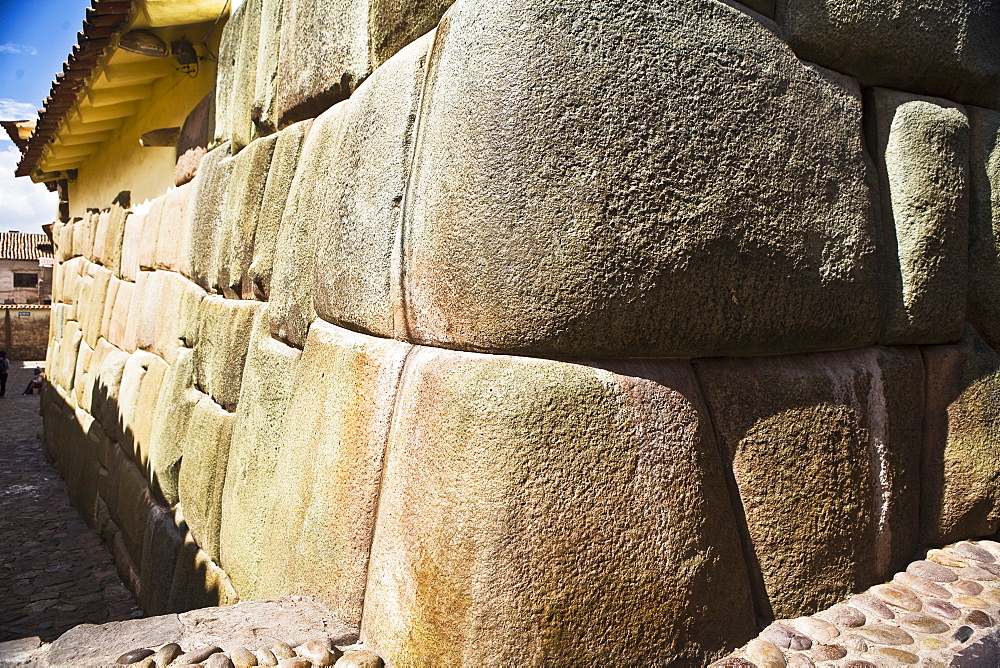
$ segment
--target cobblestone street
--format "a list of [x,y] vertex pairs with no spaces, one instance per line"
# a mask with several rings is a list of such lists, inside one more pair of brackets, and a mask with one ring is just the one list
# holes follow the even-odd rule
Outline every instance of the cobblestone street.
[[97,535],[88,528],[70,505],[63,480],[45,459],[40,438],[39,395],[21,395],[32,375],[31,368],[21,368],[21,362],[12,362],[6,397],[0,398],[0,567],[0,641],[32,636],[50,641],[75,625],[129,619],[141,614],[130,592],[121,584],[110,557]]

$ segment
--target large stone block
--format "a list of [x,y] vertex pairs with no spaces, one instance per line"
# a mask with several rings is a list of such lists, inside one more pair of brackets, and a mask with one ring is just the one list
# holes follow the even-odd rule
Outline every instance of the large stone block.
[[111,325],[113,318],[118,291],[124,282],[118,278],[112,275],[108,286],[106,295],[104,300],[99,333],[100,337],[107,339],[111,336]]
[[249,283],[243,287],[243,299],[257,298],[265,300],[269,297],[275,250],[278,240],[282,218],[301,153],[302,145],[312,125],[312,119],[293,124],[280,132],[275,145],[253,240],[252,258],[249,269]]
[[[274,473],[285,441],[283,435],[285,416],[293,390],[301,386],[305,379],[298,374],[298,365],[301,351],[271,338],[267,310],[263,308],[256,316],[246,362],[226,474],[222,511],[224,519],[220,534],[220,561],[243,599],[258,599],[259,581],[271,567],[264,557],[264,546],[273,539],[266,531],[267,511],[275,494]],[[312,462],[299,461],[303,473],[312,468]]]
[[741,360],[706,360],[695,365],[724,458],[730,463],[736,492],[745,517],[749,560],[756,571],[758,609],[762,616],[789,618],[817,611],[889,577],[908,562],[917,548],[917,509],[919,502],[919,453],[922,413],[923,368],[917,350],[872,347],[856,351]]
[[163,293],[167,275],[171,272],[159,271],[143,272],[145,278],[137,283],[140,301],[137,306],[134,346],[138,350],[150,350],[155,347],[157,325],[162,319],[174,317],[164,310]]
[[234,159],[233,175],[230,180],[223,220],[217,283],[228,297],[239,298],[244,294],[244,284],[249,283],[248,272],[252,259],[254,234],[257,227],[271,161],[277,138],[276,134],[250,142]]
[[177,525],[171,511],[155,503],[149,510],[140,565],[140,604],[147,616],[169,613],[168,605],[174,572],[184,541],[184,533]]
[[874,173],[864,151],[861,94],[855,82],[799,60],[774,33],[746,13],[713,0],[664,4],[657,2],[567,6],[554,0],[498,4],[472,0],[454,5],[436,33],[416,141],[415,165],[403,207],[403,259],[400,280],[410,340],[452,348],[565,356],[693,356],[744,355],[863,346],[877,340],[881,315],[875,247]]
[[271,333],[278,338],[300,348],[304,345],[308,329],[316,316],[313,304],[313,289],[315,257],[315,237],[320,224],[326,224],[332,208],[326,182],[331,173],[331,163],[339,148],[342,124],[347,108],[347,103],[341,103],[316,118],[303,145],[301,156],[282,217],[274,254],[270,295]]
[[206,296],[205,291],[181,275],[173,272],[157,272],[163,275],[163,283],[160,294],[162,309],[161,315],[170,313],[170,317],[158,317],[155,321],[154,343],[151,350],[161,356],[169,363],[173,362],[181,346],[192,347],[196,343],[200,319],[201,302]]
[[408,45],[427,33],[433,30],[447,9],[453,4],[454,0],[370,0],[368,25],[372,66],[379,67]]
[[[230,128],[234,152],[239,152],[259,135],[253,120],[253,106],[256,88],[259,43],[261,36],[261,24],[262,0],[246,0],[233,14],[242,14],[241,19],[235,27],[240,30],[232,83],[230,106]],[[300,35],[298,39],[313,40],[322,38],[312,32],[307,35]],[[279,32],[267,36],[276,43],[280,38]]]
[[157,356],[152,354],[141,380],[136,401],[132,412],[130,425],[132,437],[132,447],[137,461],[145,470],[149,471],[149,455],[152,439],[153,426],[159,407],[158,400],[164,379],[169,369],[169,364]]
[[[155,272],[151,271],[140,271],[136,279],[129,304],[122,348],[129,353],[133,352],[137,349],[140,328],[143,312],[149,310],[150,299],[154,293],[148,289],[152,277]],[[158,287],[154,282],[154,287]]]
[[239,398],[243,371],[251,334],[254,317],[265,306],[259,302],[225,299],[211,294],[201,302],[198,340],[194,348],[195,356],[195,376],[198,387],[226,409],[235,409]]
[[83,308],[79,315],[85,339],[91,348],[95,348],[100,337],[105,305],[105,301],[109,294],[109,287],[113,274],[110,270],[98,265],[93,265],[93,280],[88,286],[84,295],[84,303]]
[[[107,256],[104,245],[108,237],[108,227],[110,219],[110,210],[106,209],[98,213],[92,214],[92,223],[94,231],[94,235],[91,249],[92,253],[88,256],[90,260],[97,263],[104,264]],[[85,228],[81,226],[78,227],[79,223],[74,223],[74,243],[73,247],[74,255],[81,255],[83,244],[79,236]]]
[[401,208],[412,163],[413,132],[419,108],[427,55],[434,35],[428,35],[408,47],[371,75],[345,105],[340,146],[330,157],[330,175],[323,181],[330,207],[319,221],[316,237],[316,279],[314,289],[314,302],[317,314],[331,323],[348,323],[353,328],[388,337],[406,338],[405,324],[399,316],[403,309],[400,282],[391,278],[399,275],[400,252]]
[[124,280],[134,282],[138,274],[144,236],[144,226],[147,213],[132,213],[127,220],[123,237],[121,259],[118,276]]
[[281,20],[284,0],[263,0],[261,8],[260,27],[257,49],[257,64],[252,107],[252,119],[260,135],[274,134],[278,126],[275,106],[278,82],[277,71],[280,48]]
[[971,107],[968,109],[971,133],[970,162],[970,214],[968,320],[994,349],[1000,347],[1000,157],[1000,112]]
[[206,290],[214,291],[218,266],[223,213],[228,184],[234,164],[230,158],[231,144],[227,142],[208,152],[202,161],[197,175],[193,181],[193,190],[185,224],[185,238],[183,247],[189,250],[182,273]]
[[199,546],[190,533],[186,533],[174,570],[167,606],[168,612],[180,612],[209,607],[231,605],[237,603],[239,599],[226,573]]
[[[144,466],[149,458],[149,439],[151,428],[152,414],[156,409],[156,402],[162,380],[169,366],[159,356],[143,351],[137,351],[130,356],[125,366],[119,393],[119,412],[123,426],[120,442],[122,449],[135,461]],[[142,438],[137,431],[137,425],[142,420],[144,424]]]
[[913,2],[905,0],[777,0],[775,17],[790,44],[801,58],[858,77],[865,86],[880,85],[992,107],[1000,106],[1000,42],[995,38],[1000,32],[1000,5],[990,1],[970,0],[940,0],[933,2]]
[[945,343],[956,341],[961,336],[967,291],[966,275],[969,233],[968,163],[969,157],[969,123],[964,109],[944,100],[920,97],[885,89],[873,89],[872,94],[876,151],[883,191],[883,242],[886,313],[882,342],[894,344]]
[[143,226],[143,236],[140,244],[139,267],[144,270],[154,270],[156,266],[157,244],[165,197],[161,195],[150,202]]
[[171,507],[179,501],[178,486],[179,473],[184,450],[188,437],[191,420],[195,407],[204,395],[194,388],[194,352],[188,349],[181,349],[163,378],[155,412],[152,421],[148,464],[152,490],[162,502]]
[[120,397],[121,385],[126,365],[130,357],[129,354],[113,346],[109,346],[102,349],[102,359],[92,361],[92,368],[96,373],[90,399],[91,412],[101,425],[109,438],[115,442],[121,442],[123,438],[122,423],[120,415]]
[[214,561],[218,561],[220,524],[222,519],[222,497],[231,440],[235,417],[206,396],[202,396],[195,406],[190,418],[180,468],[178,491],[185,518],[196,541]]
[[318,321],[311,328],[303,351],[291,402],[284,417],[284,434],[276,441],[281,447],[266,464],[274,469],[269,486],[283,491],[269,496],[263,569],[257,573],[257,588],[250,594],[267,597],[308,591],[319,598],[345,623],[357,625],[360,618],[384,452],[392,416],[393,401],[408,347],[405,343],[365,336]]
[[428,661],[441,665],[594,664],[619,656],[650,665],[703,665],[751,635],[755,626],[747,574],[718,451],[690,364],[682,361],[628,362],[599,366],[418,348],[407,359],[387,450],[364,609],[362,636],[392,666]]
[[985,343],[973,328],[967,327],[960,344],[950,346],[930,346],[922,348],[927,372],[927,403],[923,444],[921,528],[923,542],[928,545],[942,545],[956,540],[987,536],[996,532],[1000,526],[1000,356]]
[[370,0],[285,0],[282,7],[281,26],[281,48],[278,57],[276,111],[280,126],[318,116],[336,103],[347,98],[358,84],[370,74],[367,9]]
[[118,273],[120,267],[122,254],[124,233],[130,211],[124,208],[119,203],[114,203],[109,210],[107,224],[105,228],[104,249],[104,265],[113,272]]
[[194,187],[189,183],[168,191],[163,197],[156,237],[156,248],[154,262],[154,268],[176,272],[180,272],[191,251],[183,245],[188,237],[184,226],[188,220],[187,210]]
[[128,316],[130,312],[132,296],[136,285],[134,282],[122,281],[116,294],[109,325],[108,340],[117,347],[124,349],[128,324]]

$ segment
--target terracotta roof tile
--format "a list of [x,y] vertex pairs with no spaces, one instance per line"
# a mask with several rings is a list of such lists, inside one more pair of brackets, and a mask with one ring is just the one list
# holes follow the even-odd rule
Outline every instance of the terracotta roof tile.
[[35,260],[52,257],[52,252],[46,252],[39,250],[38,245],[50,247],[50,242],[46,234],[36,234],[12,232],[0,232],[0,259],[13,260]]

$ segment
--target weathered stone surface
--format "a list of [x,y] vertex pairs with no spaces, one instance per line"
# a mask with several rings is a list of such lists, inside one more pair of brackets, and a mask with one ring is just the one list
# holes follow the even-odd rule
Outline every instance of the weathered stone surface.
[[372,75],[345,104],[342,140],[338,149],[331,157],[330,175],[327,182],[330,211],[318,225],[316,237],[316,277],[314,301],[317,314],[328,321],[382,336],[406,339],[407,334],[400,282],[392,278],[400,273],[402,203],[411,167],[414,123],[418,114],[427,56],[433,36],[429,34],[406,48]]
[[[356,85],[370,74],[367,9],[370,0],[285,0],[282,5],[281,28],[281,47],[278,58],[276,112],[280,125],[315,117],[350,95]],[[308,34],[310,39],[302,39],[302,34]]]
[[149,308],[149,300],[146,293],[149,279],[154,272],[150,271],[140,271],[136,279],[129,305],[122,349],[130,353],[137,349],[137,338],[143,310]]
[[744,12],[711,0],[663,6],[659,3],[580,5],[519,0],[504,5],[470,0],[454,6],[436,36],[417,139],[416,164],[404,206],[404,267],[407,316],[413,340],[447,347],[550,355],[743,355],[863,346],[875,342],[881,317],[874,250],[873,175],[863,151],[860,89],[842,77],[799,61],[775,35]]
[[108,220],[105,232],[104,249],[104,265],[111,271],[117,273],[120,266],[122,251],[123,237],[129,211],[116,203],[112,205],[108,213]]
[[169,506],[178,503],[178,480],[181,460],[195,406],[204,395],[194,389],[194,356],[192,350],[182,349],[164,377],[152,426],[149,453],[149,467],[153,492]]
[[139,263],[144,235],[144,229],[146,213],[133,213],[128,217],[125,227],[123,238],[121,259],[119,267],[118,276],[124,280],[134,282],[139,271]]
[[967,327],[961,342],[952,346],[929,346],[922,349],[927,373],[927,410],[924,433],[921,491],[921,525],[923,543],[933,545],[965,538],[993,534],[1000,526],[1000,458],[997,447],[1000,437],[1000,355],[987,346],[974,329]]
[[277,73],[279,54],[283,0],[263,0],[261,8],[259,41],[257,47],[256,75],[254,81],[253,101],[251,115],[257,132],[262,135],[274,133],[278,126],[275,107],[278,86]]
[[932,3],[895,0],[777,0],[775,18],[799,57],[860,78],[863,84],[885,86],[993,107],[1000,104],[1000,51],[996,38],[1000,28],[1000,8],[994,3],[975,0],[944,0]]
[[[88,257],[94,262],[104,264],[106,256],[104,244],[108,234],[107,228],[110,215],[110,211],[106,209],[97,214],[96,211],[92,216],[91,223],[94,234],[91,248],[92,252]],[[86,246],[81,238],[86,228],[76,222],[73,226],[73,233],[72,255],[80,255]]]
[[181,272],[207,291],[214,291],[217,274],[222,225],[222,218],[228,184],[235,162],[230,159],[231,145],[227,142],[208,152],[200,165],[198,174],[192,182],[194,190],[190,195],[191,203],[187,210],[187,218],[185,222],[185,239],[183,245],[189,253]]
[[918,446],[922,414],[922,367],[916,350],[873,347],[856,351],[742,360],[703,361],[695,365],[724,455],[730,461],[747,521],[750,545],[760,566],[765,592],[757,592],[759,606],[770,606],[777,618],[814,613],[849,594],[885,579],[907,562],[917,546]]
[[157,230],[154,268],[176,272],[180,271],[191,251],[183,245],[189,237],[186,233],[185,225],[188,220],[187,211],[194,188],[192,185],[183,185],[167,192],[162,198],[162,206]]
[[242,383],[242,375],[255,315],[265,306],[259,302],[225,299],[215,295],[210,295],[201,301],[198,341],[195,345],[195,376],[198,387],[224,408],[231,410],[236,408]]
[[[679,361],[621,362],[604,368],[551,361],[417,348],[407,359],[388,447],[364,608],[363,637],[390,664],[402,665],[430,655],[443,664],[491,665],[556,661],[582,666],[609,656],[641,656],[651,664],[706,663],[750,635],[754,625],[747,577],[715,442],[690,365]],[[616,628],[613,635],[589,633],[591,628]]]
[[100,266],[93,266],[94,276],[93,282],[88,286],[82,311],[79,315],[85,341],[91,349],[95,348],[100,337],[104,311],[104,303],[109,294],[109,288],[113,274],[110,270]]
[[[312,119],[291,125],[280,132],[275,145],[253,240],[252,258],[249,268],[249,283],[243,287],[243,298],[248,299],[252,298],[267,299],[269,295],[275,250],[279,235],[282,215],[285,208],[300,156],[303,142],[312,125]],[[280,0],[265,0],[265,3],[275,3]]]
[[447,9],[453,4],[454,0],[370,0],[368,27],[373,67],[379,67],[408,45],[427,33],[433,30]]
[[162,217],[164,201],[164,196],[160,196],[150,202],[143,226],[143,235],[140,243],[139,268],[143,270],[152,270],[156,268],[157,243],[159,235],[159,229]]
[[347,649],[334,665],[337,668],[382,668],[383,664],[382,660],[372,649],[363,648]]
[[1000,112],[972,107],[968,109],[971,133],[970,152],[970,212],[968,320],[994,349],[1000,347],[1000,157]]
[[249,266],[252,260],[254,235],[257,227],[271,160],[277,139],[276,135],[255,140],[247,146],[234,158],[235,163],[223,214],[222,238],[220,244],[219,275],[216,282],[228,296],[239,298],[243,293],[243,284],[249,281],[248,274]]
[[101,318],[99,335],[107,340],[110,336],[111,326],[114,312],[114,307],[118,291],[123,282],[118,278],[112,275],[103,304],[103,311]]
[[[275,492],[273,476],[285,441],[283,437],[284,419],[293,390],[301,385],[304,379],[297,371],[301,351],[271,338],[267,309],[257,312],[249,346],[229,457],[222,506],[224,521],[221,527],[220,544],[221,562],[242,598],[249,599],[259,598],[260,588],[258,582],[270,569],[262,546],[274,539],[265,532],[267,518],[266,511],[272,502]],[[303,471],[312,466],[311,462],[298,461]],[[301,426],[292,423],[292,429],[301,431]]]
[[214,96],[214,145],[218,146],[232,139],[232,108],[233,88],[236,77],[236,64],[239,48],[239,41],[242,36],[242,25],[246,10],[245,2],[234,8],[227,20],[221,35]]
[[222,496],[228,461],[228,456],[235,417],[204,395],[195,406],[189,421],[180,469],[178,488],[179,497],[184,509],[184,517],[199,545],[216,563],[219,559],[219,534],[222,515]]
[[196,343],[200,319],[200,305],[206,294],[201,288],[181,275],[173,272],[157,272],[162,283],[159,294],[160,300],[160,316],[154,319],[154,328],[153,343],[150,349],[170,363],[174,361],[181,346],[191,347]]
[[256,597],[308,592],[330,606],[331,610],[348,624],[359,624],[386,441],[388,436],[396,391],[408,346],[400,342],[373,338],[317,321],[311,328],[299,365],[294,391],[284,419],[285,427],[268,486],[283,491],[281,495],[268,494],[267,539]]
[[[155,410],[155,406],[140,406],[141,387],[148,369],[153,366],[161,379],[167,367],[166,363],[156,355],[143,351],[138,351],[131,355],[125,365],[118,395],[118,413],[122,428],[121,447],[135,460],[141,462],[146,458],[140,452],[134,433],[137,413],[140,411]],[[159,387],[157,387],[156,393],[152,395],[155,402]]]
[[[312,289],[315,258],[315,237],[320,223],[327,224],[330,207],[330,195],[325,185],[334,152],[338,150],[343,119],[348,105],[340,104],[316,118],[304,143],[301,157],[282,218],[275,250],[270,296],[271,332],[278,338],[300,348],[304,345],[309,326],[315,318]],[[299,3],[286,3],[287,7]]]
[[169,611],[168,604],[174,571],[174,567],[183,545],[184,533],[177,525],[171,511],[155,503],[149,507],[140,566],[140,604],[147,615],[162,614]]
[[[259,135],[253,120],[253,106],[256,88],[258,52],[261,33],[261,24],[262,0],[247,0],[234,12],[234,16],[242,13],[241,20],[231,26],[240,30],[233,75],[229,114],[230,129],[234,152],[240,152]],[[314,33],[298,35],[297,42],[313,41],[319,37]],[[272,34],[267,37],[275,42],[279,39],[278,34]],[[226,29],[232,27],[227,24]]]
[[919,97],[907,93],[877,88],[871,94],[876,137],[875,143],[883,194],[886,320],[881,342],[893,344],[945,343],[957,341],[961,334],[966,302],[969,204],[968,192],[969,125],[964,109],[945,100]]
[[209,556],[204,550],[200,549],[190,533],[185,536],[178,560],[175,565],[168,602],[168,609],[176,611],[187,611],[214,606],[223,606],[235,604],[239,599],[226,574]]
[[119,286],[115,298],[109,326],[108,341],[119,348],[124,349],[128,323],[128,316],[131,306],[131,301],[135,286],[135,282],[123,281]]
[[56,666],[69,665],[73,666],[111,664],[116,657],[137,647],[155,647],[172,641],[181,631],[181,625],[177,615],[166,615],[156,618],[139,619],[98,625],[83,624],[72,629],[61,636],[50,645],[47,661]]

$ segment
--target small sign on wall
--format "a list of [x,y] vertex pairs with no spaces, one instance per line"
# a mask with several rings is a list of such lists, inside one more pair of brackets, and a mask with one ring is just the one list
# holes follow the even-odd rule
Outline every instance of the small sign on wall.
[[30,317],[30,311],[21,311],[18,313],[18,317]]

